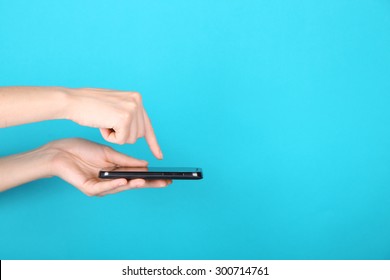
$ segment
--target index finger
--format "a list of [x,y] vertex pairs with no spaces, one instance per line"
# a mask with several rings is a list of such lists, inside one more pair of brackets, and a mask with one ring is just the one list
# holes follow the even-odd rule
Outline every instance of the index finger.
[[163,158],[163,155],[160,147],[158,143],[150,120],[145,110],[143,112],[145,128],[145,138],[150,148],[150,149],[156,158],[161,159]]

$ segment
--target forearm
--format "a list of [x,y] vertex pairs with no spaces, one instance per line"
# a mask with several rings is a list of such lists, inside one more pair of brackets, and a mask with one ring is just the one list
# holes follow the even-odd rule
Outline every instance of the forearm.
[[27,152],[2,158],[0,158],[0,192],[38,179],[53,176],[51,164],[54,152],[44,146],[37,149]]
[[56,87],[0,87],[0,127],[5,127],[53,119],[62,119],[66,118],[66,110],[68,103],[68,96],[64,88]]

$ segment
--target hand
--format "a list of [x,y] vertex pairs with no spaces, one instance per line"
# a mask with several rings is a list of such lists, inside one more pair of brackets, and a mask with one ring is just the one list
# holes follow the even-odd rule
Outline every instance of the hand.
[[118,166],[147,167],[147,162],[142,160],[136,159],[118,152],[110,147],[82,139],[78,138],[70,138],[55,141],[45,145],[44,148],[51,151],[52,156],[51,163],[51,174],[59,177],[73,185],[84,193],[89,196],[103,196],[108,194],[112,194],[126,190],[138,188],[155,187],[155,188],[164,187],[170,184],[172,180],[156,180],[146,181],[143,179],[128,180],[124,178],[111,180],[97,178],[100,169]]
[[81,89],[72,89],[64,88],[70,98],[68,109],[66,114],[68,118],[81,125],[99,128],[102,135],[106,141],[118,144],[131,143],[135,143],[137,139],[145,136],[147,142],[152,152],[157,159],[162,159],[163,156],[155,135],[151,122],[143,106],[141,95],[136,92],[129,92],[100,89],[83,88]]

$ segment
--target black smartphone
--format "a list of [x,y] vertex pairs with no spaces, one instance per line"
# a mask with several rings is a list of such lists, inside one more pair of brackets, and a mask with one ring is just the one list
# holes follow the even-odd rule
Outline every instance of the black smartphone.
[[99,173],[99,178],[108,179],[124,178],[129,179],[133,179],[140,178],[150,180],[156,179],[187,180],[198,180],[203,178],[203,173],[201,168],[197,168],[181,167],[177,168],[171,167],[117,167],[112,169],[102,170]]

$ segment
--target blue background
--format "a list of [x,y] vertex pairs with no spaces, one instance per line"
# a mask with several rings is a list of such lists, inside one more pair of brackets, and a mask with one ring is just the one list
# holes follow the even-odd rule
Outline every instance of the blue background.
[[[390,2],[385,0],[355,1],[338,0],[326,1],[118,1],[41,1],[1,0],[0,6],[0,85],[56,85],[72,87],[99,87],[138,91],[142,93],[165,156],[163,163],[154,160],[143,139],[134,145],[110,145],[123,152],[149,160],[152,166],[202,166],[205,172],[205,179],[198,182],[176,182],[168,188],[131,191],[102,198],[90,198],[57,178],[36,181],[0,194],[0,259],[390,259]],[[59,120],[0,129],[0,156],[22,152],[59,138],[82,137],[104,144],[98,130]]]

